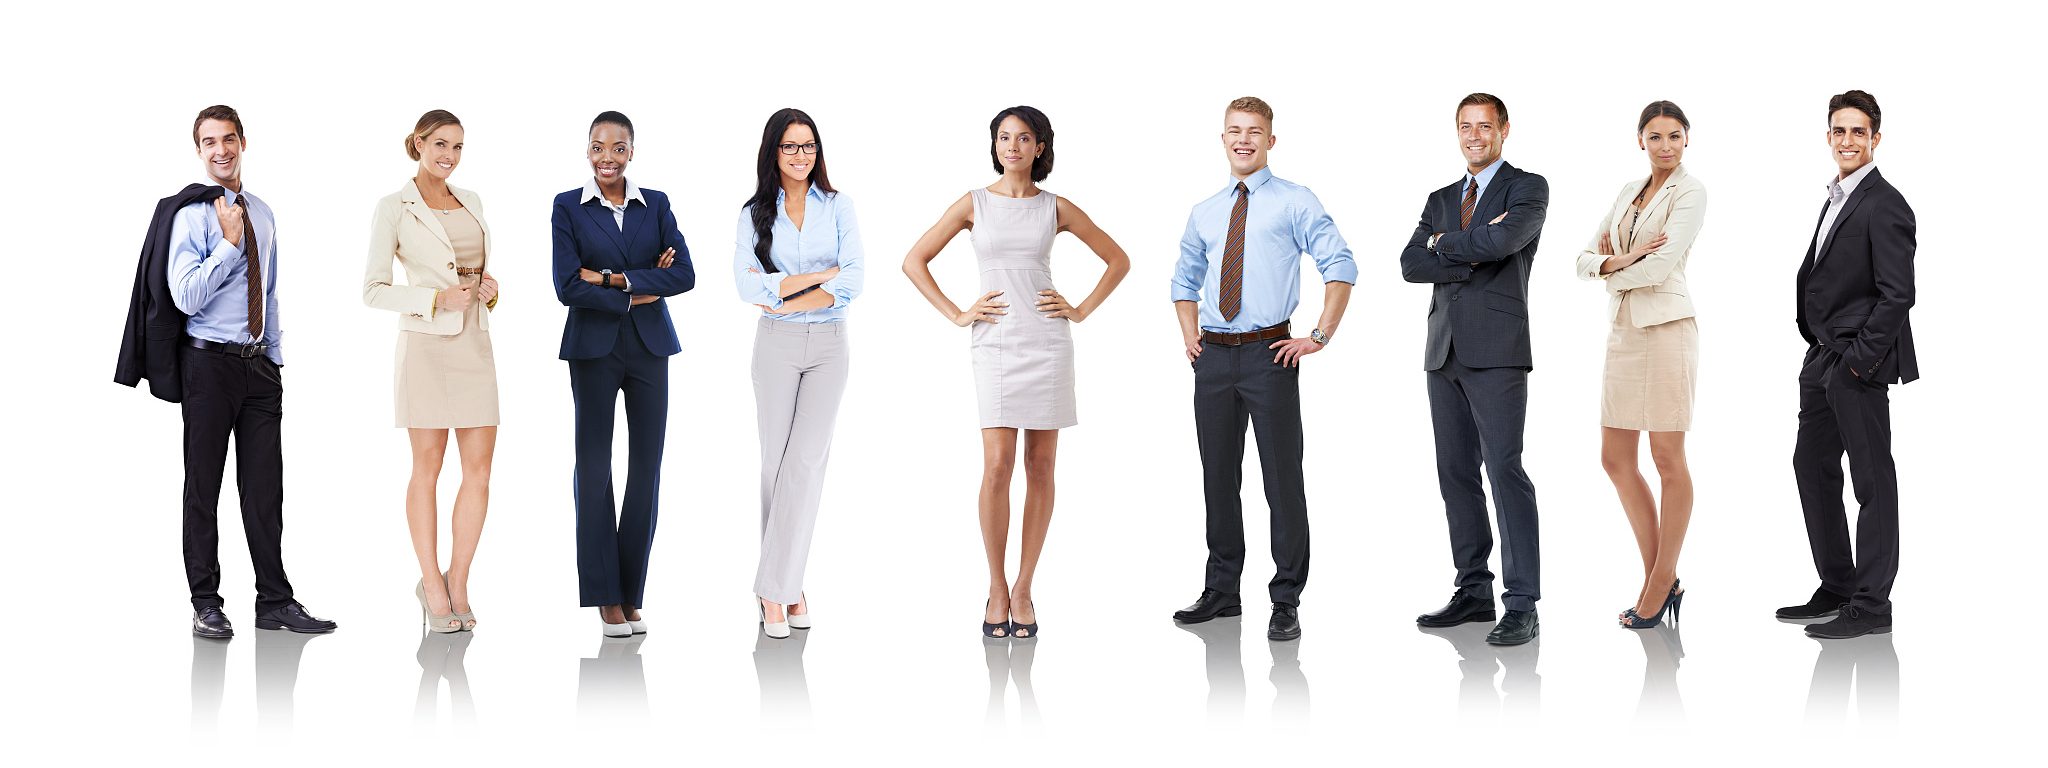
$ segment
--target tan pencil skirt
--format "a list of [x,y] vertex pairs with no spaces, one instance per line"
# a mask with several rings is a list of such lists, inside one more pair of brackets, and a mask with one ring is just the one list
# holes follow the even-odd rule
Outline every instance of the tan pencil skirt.
[[1600,421],[1604,427],[1643,431],[1689,431],[1697,378],[1698,340],[1696,321],[1690,317],[1638,329],[1632,325],[1628,302],[1624,301],[1613,322],[1607,345]]

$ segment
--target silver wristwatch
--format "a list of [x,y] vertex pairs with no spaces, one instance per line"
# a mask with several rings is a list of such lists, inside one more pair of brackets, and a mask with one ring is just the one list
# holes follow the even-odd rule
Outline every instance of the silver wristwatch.
[[1311,330],[1309,339],[1320,345],[1327,345],[1329,338],[1320,328]]
[[1426,248],[1431,251],[1436,251],[1437,243],[1441,236],[1441,233],[1435,233],[1428,238]]

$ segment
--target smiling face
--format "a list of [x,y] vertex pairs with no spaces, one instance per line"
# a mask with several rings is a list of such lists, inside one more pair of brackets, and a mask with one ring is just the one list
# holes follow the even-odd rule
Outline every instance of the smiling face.
[[1839,171],[1839,178],[1845,178],[1874,160],[1874,150],[1879,143],[1882,135],[1872,129],[1870,117],[1858,108],[1843,108],[1831,113],[1827,139]]
[[1264,116],[1246,111],[1227,110],[1225,126],[1221,138],[1234,176],[1240,179],[1247,177],[1266,167],[1268,160],[1268,152],[1277,142],[1271,131],[1272,125]]
[[464,130],[460,125],[444,125],[424,137],[414,137],[414,147],[420,156],[420,173],[439,179],[445,182],[459,164],[463,147]]
[[204,164],[209,178],[219,185],[232,189],[239,189],[239,161],[245,145],[233,122],[216,119],[209,119],[202,122],[196,132],[197,154]]
[[1500,159],[1504,142],[1509,132],[1508,124],[1498,119],[1498,113],[1491,104],[1472,104],[1461,107],[1457,114],[1457,129],[1461,151],[1467,162],[1469,170],[1476,174]]
[[[777,165],[785,182],[800,184],[806,183],[819,157],[815,131],[809,126],[799,123],[792,123],[784,130],[778,145]],[[794,155],[786,151],[791,148],[798,150]]]
[[601,123],[592,127],[586,150],[593,174],[601,185],[623,184],[626,168],[633,156],[633,148],[630,133],[624,126],[612,123]]
[[1639,144],[1648,154],[1653,169],[1660,171],[1669,171],[1678,167],[1682,161],[1684,150],[1689,140],[1685,128],[1675,117],[1659,116],[1650,120],[1639,134]]
[[1025,120],[1015,115],[1011,115],[1004,118],[998,127],[994,141],[995,156],[1006,175],[1021,175],[1028,178],[1031,174],[1033,164],[1044,150],[1040,139]]

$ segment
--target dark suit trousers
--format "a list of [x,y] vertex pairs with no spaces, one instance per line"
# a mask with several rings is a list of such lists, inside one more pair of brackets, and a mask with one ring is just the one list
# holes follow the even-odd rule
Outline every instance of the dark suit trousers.
[[[1867,382],[1850,374],[1833,348],[1817,347],[1810,351],[1801,372],[1797,439],[1793,463],[1814,561],[1824,587],[1837,594],[1851,596],[1853,605],[1878,614],[1891,612],[1889,596],[1898,570],[1899,539],[1896,471],[1891,451],[1888,384]],[[1843,456],[1846,452],[1854,490],[1860,508],[1853,556],[1843,501]]]
[[282,385],[280,368],[264,356],[249,357],[183,347],[181,367],[184,465],[183,514],[183,553],[192,603],[197,608],[221,606],[217,511],[230,437],[235,443],[239,500],[246,539],[255,576],[257,614],[290,604],[294,593],[283,568],[281,553],[282,501],[281,420]]
[[[642,608],[649,554],[656,524],[661,464],[667,418],[668,358],[650,353],[632,322],[621,322],[613,351],[603,357],[568,361],[575,404],[575,462],[573,488],[576,507],[576,530],[580,605],[587,606],[622,604]],[[612,453],[618,396],[624,393],[629,455],[623,506],[615,506]]]
[[1468,368],[1459,362],[1454,347],[1441,368],[1426,372],[1434,435],[1439,486],[1446,508],[1457,586],[1476,596],[1491,597],[1494,574],[1487,568],[1494,541],[1481,482],[1482,465],[1491,484],[1502,544],[1506,591],[1502,599],[1507,610],[1533,610],[1540,595],[1540,564],[1537,508],[1533,484],[1521,465],[1527,399],[1527,371],[1519,367]]
[[1233,347],[1207,343],[1195,363],[1194,407],[1207,510],[1207,588],[1237,594],[1246,554],[1241,495],[1242,467],[1247,423],[1255,430],[1270,518],[1270,543],[1276,570],[1268,588],[1272,602],[1297,606],[1309,570],[1310,542],[1302,463],[1304,450],[1299,389],[1299,367],[1284,367],[1273,362],[1275,351],[1267,348],[1268,342],[1256,342]]

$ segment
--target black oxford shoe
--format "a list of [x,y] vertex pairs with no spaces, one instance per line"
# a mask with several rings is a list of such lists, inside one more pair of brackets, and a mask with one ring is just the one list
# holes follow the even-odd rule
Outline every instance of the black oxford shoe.
[[261,614],[257,617],[257,628],[265,630],[287,630],[298,633],[314,634],[332,632],[339,626],[335,622],[313,616],[295,601],[286,605]]
[[1239,616],[1242,611],[1240,599],[1238,593],[1227,593],[1212,589],[1205,589],[1198,601],[1185,609],[1175,612],[1172,617],[1175,621],[1187,624],[1202,623],[1218,617]]
[[1496,617],[1495,604],[1491,598],[1476,597],[1461,588],[1442,609],[1416,617],[1416,624],[1426,627],[1450,627],[1469,622],[1484,621],[1494,621]]
[[1831,592],[1824,586],[1816,589],[1812,597],[1805,604],[1778,608],[1775,616],[1782,620],[1807,620],[1835,616],[1842,606],[1850,601],[1850,598]]
[[1298,639],[1302,633],[1295,605],[1274,603],[1267,635],[1270,641],[1290,641]]
[[1525,644],[1538,637],[1540,628],[1536,611],[1509,610],[1485,639],[1488,644],[1509,646]]
[[232,626],[222,609],[216,606],[209,606],[196,610],[192,622],[192,630],[195,637],[223,639],[231,638],[234,634]]
[[1820,639],[1847,639],[1872,634],[1884,634],[1892,632],[1892,618],[1889,613],[1881,614],[1864,610],[1851,604],[1840,606],[1837,617],[1828,622],[1810,625],[1804,630],[1808,636]]

